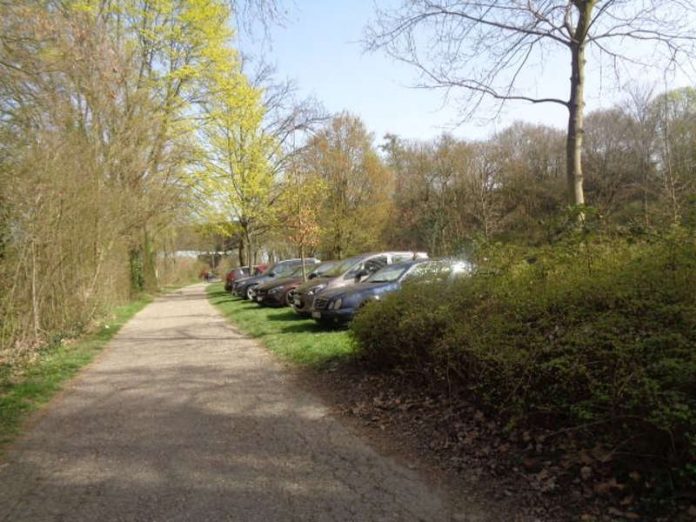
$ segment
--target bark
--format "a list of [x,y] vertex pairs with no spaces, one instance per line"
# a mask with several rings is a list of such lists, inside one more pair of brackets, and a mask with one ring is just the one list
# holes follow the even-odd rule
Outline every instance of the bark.
[[245,263],[247,259],[246,256],[245,242],[244,238],[240,235],[238,246],[238,251],[239,265],[241,266],[245,266]]
[[582,152],[584,129],[584,105],[585,63],[585,40],[592,18],[592,11],[596,0],[576,0],[575,4],[579,13],[578,23],[574,33],[574,37],[570,44],[571,56],[571,87],[568,105],[569,112],[567,146],[567,171],[568,199],[570,205],[582,205],[585,203],[583,185]]
[[249,267],[251,272],[253,272],[253,268],[255,264],[255,247],[252,240],[252,235],[249,229],[245,228],[244,232],[246,240],[247,248],[247,259],[248,263],[247,264]]
[[156,267],[155,252],[153,252],[152,246],[146,225],[143,228],[143,285],[145,290],[150,291],[157,291],[158,285]]
[[37,290],[37,259],[35,238],[32,238],[31,248],[32,262],[31,285],[32,311],[34,340],[38,338],[40,327],[40,320]]
[[303,281],[307,281],[306,267],[305,264],[305,252],[304,245],[300,244],[300,256],[302,267],[302,277]]

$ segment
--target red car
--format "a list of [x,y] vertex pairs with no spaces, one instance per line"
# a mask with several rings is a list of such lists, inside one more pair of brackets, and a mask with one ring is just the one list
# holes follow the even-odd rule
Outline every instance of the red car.
[[226,274],[225,281],[225,290],[229,292],[232,290],[233,283],[237,280],[252,275],[257,275],[263,272],[267,268],[268,264],[261,264],[253,266],[253,274],[250,274],[249,267],[238,267],[231,270]]

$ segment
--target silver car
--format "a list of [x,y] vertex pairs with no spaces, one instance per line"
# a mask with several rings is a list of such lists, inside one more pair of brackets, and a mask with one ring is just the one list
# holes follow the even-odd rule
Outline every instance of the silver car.
[[337,288],[355,284],[360,282],[379,269],[387,265],[399,262],[418,259],[428,259],[427,253],[410,251],[391,251],[385,252],[363,254],[346,259],[324,275],[307,282],[297,288],[294,293],[292,305],[294,310],[300,315],[310,317],[312,304],[316,295],[328,288]]

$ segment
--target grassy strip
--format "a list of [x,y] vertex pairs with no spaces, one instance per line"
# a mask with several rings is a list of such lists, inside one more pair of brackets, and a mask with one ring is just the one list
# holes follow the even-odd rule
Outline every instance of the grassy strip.
[[125,323],[153,299],[144,297],[114,310],[110,321],[97,331],[86,335],[73,343],[59,345],[47,348],[40,352],[37,358],[19,372],[16,368],[0,367],[0,451],[20,432],[22,424],[27,415],[47,402],[61,389],[63,385],[98,354]]
[[208,285],[207,290],[211,301],[221,312],[245,333],[260,339],[269,349],[283,358],[298,364],[318,367],[333,361],[347,358],[353,354],[354,349],[346,331],[325,330],[310,319],[303,319],[288,308],[271,308],[261,307],[256,304],[233,297],[223,289],[222,283]]

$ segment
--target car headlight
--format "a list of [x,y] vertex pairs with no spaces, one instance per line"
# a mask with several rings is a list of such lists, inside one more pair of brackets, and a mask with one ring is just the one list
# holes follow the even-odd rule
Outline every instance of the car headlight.
[[282,292],[284,289],[285,288],[281,286],[279,287],[275,287],[268,291],[270,292],[267,293],[272,294],[276,294]]
[[340,309],[342,304],[342,300],[340,297],[333,302],[333,304],[332,308],[335,310]]
[[315,295],[323,290],[326,286],[326,284],[320,284],[308,290],[307,295],[310,296]]

